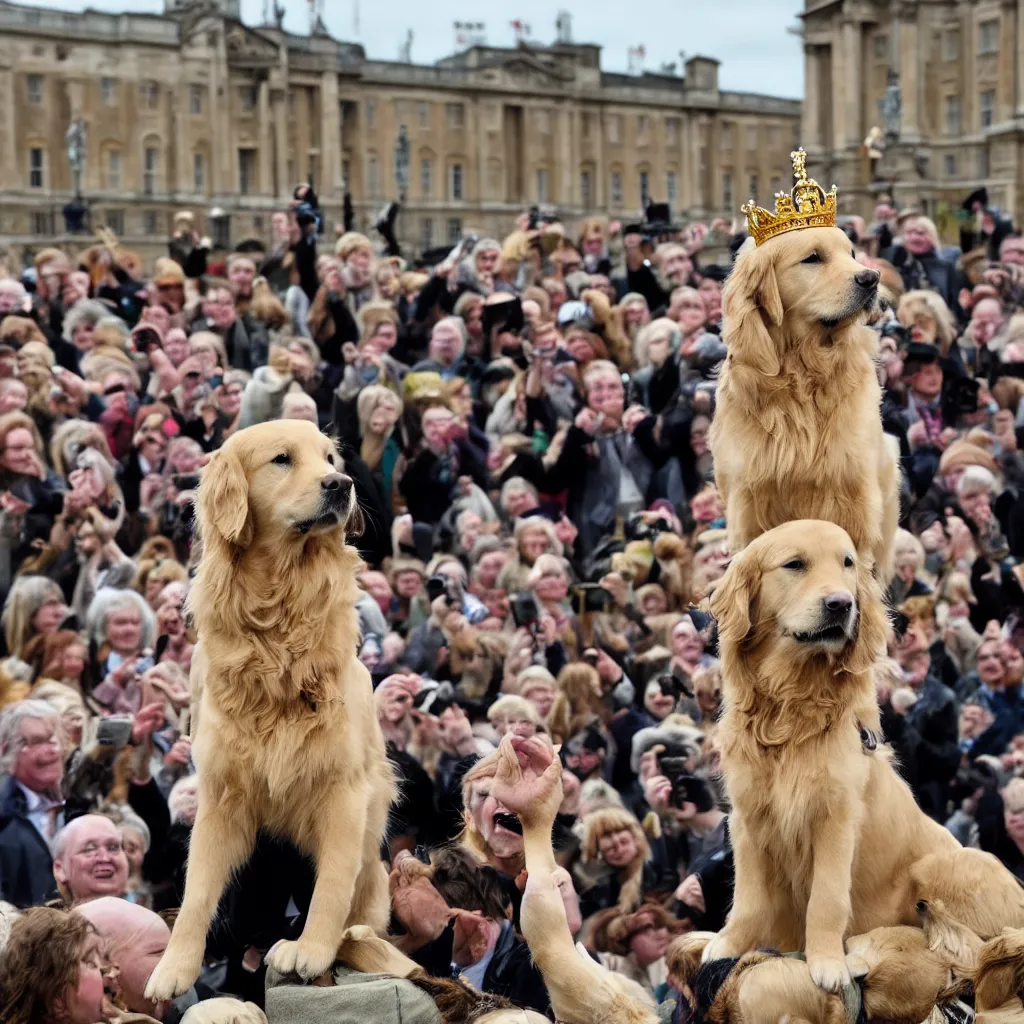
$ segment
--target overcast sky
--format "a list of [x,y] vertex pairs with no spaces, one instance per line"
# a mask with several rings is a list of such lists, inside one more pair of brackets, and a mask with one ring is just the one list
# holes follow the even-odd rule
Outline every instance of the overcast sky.
[[[573,41],[601,44],[604,70],[626,71],[629,47],[645,46],[645,69],[658,70],[663,62],[679,61],[679,52],[712,56],[722,61],[720,81],[723,88],[800,98],[803,91],[803,60],[799,39],[786,30],[796,24],[802,0],[646,0],[641,5],[622,0],[581,3],[577,0],[500,0],[488,3],[457,0],[322,0],[328,29],[338,38],[361,42],[371,58],[394,60],[409,29],[413,32],[412,57],[416,63],[430,63],[456,50],[454,21],[484,22],[487,42],[493,45],[513,45],[513,19],[529,24],[533,41],[544,44],[554,40],[557,12],[563,8],[571,14]],[[34,5],[72,9],[163,11],[164,0],[34,0]],[[282,0],[287,11],[285,25],[293,32],[309,31],[308,0]],[[253,25],[261,20],[265,0],[242,0],[243,19]],[[358,32],[354,13],[358,5]]]

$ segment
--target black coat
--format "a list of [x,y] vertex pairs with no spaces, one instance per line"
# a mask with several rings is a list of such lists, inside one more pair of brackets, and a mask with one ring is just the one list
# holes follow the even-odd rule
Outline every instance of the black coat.
[[13,777],[8,777],[0,788],[0,897],[18,907],[38,905],[56,897],[58,892],[52,869],[52,858],[47,844],[27,816],[27,799]]

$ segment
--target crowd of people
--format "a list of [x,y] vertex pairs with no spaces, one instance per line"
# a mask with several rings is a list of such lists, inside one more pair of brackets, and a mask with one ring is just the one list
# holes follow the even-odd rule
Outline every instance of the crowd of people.
[[[154,268],[108,240],[74,254],[43,248],[27,270],[0,278],[0,594],[3,598],[0,676],[0,1018],[20,1024],[111,1020],[116,1009],[172,1023],[218,993],[266,1004],[263,956],[275,940],[300,934],[313,885],[309,863],[279,839],[265,835],[223,900],[200,983],[173,1003],[154,1005],[143,994],[181,900],[196,788],[189,741],[190,663],[195,639],[187,615],[196,492],[205,458],[237,430],[277,418],[307,418],[335,436],[363,514],[359,658],[372,674],[377,712],[401,785],[382,855],[392,873],[392,943],[434,978],[463,981],[461,1001],[423,984],[448,1022],[508,1004],[549,1014],[551,1001],[518,927],[525,857],[521,822],[491,794],[502,736],[549,739],[561,756],[563,797],[552,834],[568,923],[590,954],[686,1021],[686,1001],[671,989],[664,953],[675,934],[722,927],[731,902],[733,866],[715,733],[722,692],[713,620],[699,607],[728,562],[725,523],[707,443],[718,367],[726,355],[721,290],[743,234],[653,220],[632,226],[591,218],[574,231],[525,213],[504,240],[473,237],[416,261],[381,253],[369,236],[346,230],[330,246],[313,191],[301,186],[291,207],[274,215],[271,244],[245,243],[228,255],[210,251],[185,213]],[[965,843],[993,852],[1024,881],[1024,407],[1024,237],[980,195],[972,204],[961,248],[946,247],[928,217],[881,202],[874,223],[842,219],[860,260],[881,272],[878,329],[885,429],[900,440],[904,481],[895,575],[889,590],[897,634],[878,682],[885,734],[921,807]]]

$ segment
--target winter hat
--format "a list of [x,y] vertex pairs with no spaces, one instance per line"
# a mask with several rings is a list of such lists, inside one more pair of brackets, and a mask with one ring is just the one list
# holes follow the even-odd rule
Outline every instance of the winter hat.
[[943,453],[939,461],[938,472],[940,476],[948,475],[953,469],[962,468],[974,465],[982,466],[994,474],[999,474],[999,467],[992,455],[980,446],[965,440],[956,440]]

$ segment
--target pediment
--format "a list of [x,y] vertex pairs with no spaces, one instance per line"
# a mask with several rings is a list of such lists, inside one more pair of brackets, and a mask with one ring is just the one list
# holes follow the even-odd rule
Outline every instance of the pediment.
[[267,38],[238,22],[225,22],[225,41],[229,62],[239,64],[276,64],[279,58],[278,46]]

